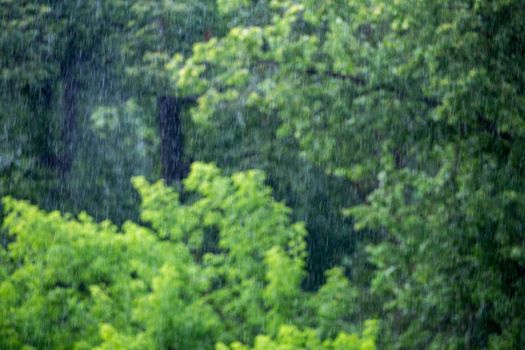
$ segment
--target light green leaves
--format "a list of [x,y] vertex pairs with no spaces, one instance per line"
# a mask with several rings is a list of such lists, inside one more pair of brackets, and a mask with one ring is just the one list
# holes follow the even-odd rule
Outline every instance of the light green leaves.
[[217,345],[216,350],[312,350],[376,350],[375,342],[378,326],[376,321],[367,321],[362,335],[341,333],[333,340],[321,340],[313,329],[306,329],[302,331],[293,326],[282,326],[274,340],[268,336],[260,335],[256,337],[254,347],[249,347],[239,343],[232,343],[229,347],[221,343]]
[[[51,348],[62,346],[81,349],[168,349],[172,348],[211,349],[218,341],[231,342],[237,339],[250,344],[260,332],[277,335],[277,343],[318,346],[323,340],[314,328],[298,331],[304,327],[319,327],[323,338],[327,327],[340,330],[349,329],[348,321],[340,314],[329,316],[326,311],[333,309],[333,299],[346,299],[345,292],[350,290],[341,272],[331,272],[327,285],[317,295],[300,289],[304,277],[305,231],[303,224],[290,222],[290,209],[273,199],[271,189],[265,185],[265,175],[259,171],[245,171],[226,176],[213,164],[194,163],[190,174],[184,183],[191,199],[182,204],[176,191],[161,182],[150,183],[140,176],[132,180],[142,199],[142,219],[145,225],[128,222],[119,229],[109,222],[97,223],[85,213],[76,218],[55,212],[47,213],[25,202],[4,198],[6,217],[3,224],[12,239],[0,256],[2,264],[0,272],[0,305],[2,331],[1,346],[29,346]],[[368,344],[374,338],[345,337],[340,334],[333,344],[327,341],[327,349],[354,349],[348,344]],[[262,336],[255,340],[256,348],[275,345],[270,337]]]

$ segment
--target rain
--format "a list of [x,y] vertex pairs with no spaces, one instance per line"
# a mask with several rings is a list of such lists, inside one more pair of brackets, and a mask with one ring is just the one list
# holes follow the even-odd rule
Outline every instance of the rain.
[[211,349],[225,350],[525,349],[525,10],[523,0],[344,0],[0,0],[0,349],[151,350]]

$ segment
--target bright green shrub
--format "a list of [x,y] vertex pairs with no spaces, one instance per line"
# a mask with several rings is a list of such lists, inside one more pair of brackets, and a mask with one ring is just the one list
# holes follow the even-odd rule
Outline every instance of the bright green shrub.
[[341,333],[332,341],[326,339],[328,329],[347,330],[351,328],[346,312],[350,313],[353,290],[343,275],[335,269],[329,273],[327,285],[317,295],[301,290],[300,285],[304,276],[305,230],[302,224],[289,222],[290,209],[274,200],[261,172],[250,171],[226,177],[212,164],[195,163],[184,184],[189,196],[184,205],[179,202],[179,194],[161,182],[151,184],[142,178],[132,179],[142,198],[142,225],[127,221],[120,229],[109,222],[98,223],[83,213],[77,218],[55,212],[47,213],[26,202],[5,198],[3,202],[6,215],[3,226],[10,236],[10,243],[0,251],[0,348],[7,349],[212,349],[217,342],[230,343],[237,341],[254,343],[258,350],[265,344],[303,344],[310,348],[319,343],[327,349],[363,349],[374,345],[373,326],[367,325],[362,336]]
[[377,328],[377,321],[369,321],[365,323],[365,328],[362,335],[354,334],[341,333],[333,340],[329,340],[322,341],[315,330],[311,329],[299,330],[294,326],[285,325],[281,327],[275,340],[270,337],[261,335],[256,337],[253,349],[238,342],[233,343],[229,347],[221,343],[216,346],[216,350],[247,350],[251,349],[256,350],[376,350],[375,339]]

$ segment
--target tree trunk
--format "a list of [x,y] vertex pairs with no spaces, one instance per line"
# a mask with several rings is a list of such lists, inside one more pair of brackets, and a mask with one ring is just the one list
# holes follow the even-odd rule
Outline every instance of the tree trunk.
[[78,84],[72,73],[66,71],[64,78],[63,103],[64,103],[64,117],[61,132],[61,137],[62,149],[60,154],[59,169],[61,175],[64,175],[71,170],[72,164],[74,159],[77,123],[77,116],[78,112],[77,107]]
[[181,98],[173,96],[162,96],[157,98],[157,103],[159,115],[159,120],[158,118],[160,137],[160,153],[162,173],[162,177],[168,185],[175,181],[179,181],[183,179],[186,173],[186,166],[183,159],[183,136],[181,122],[181,113],[183,109],[190,101],[185,98]]
[[50,82],[46,82],[40,87],[34,89],[28,86],[24,90],[28,97],[31,109],[34,113],[34,126],[30,127],[29,132],[31,135],[31,140],[28,151],[35,156],[41,166],[45,168],[55,170],[57,167],[57,157],[53,148],[53,141],[52,137],[53,133],[51,120],[53,96],[53,89]]

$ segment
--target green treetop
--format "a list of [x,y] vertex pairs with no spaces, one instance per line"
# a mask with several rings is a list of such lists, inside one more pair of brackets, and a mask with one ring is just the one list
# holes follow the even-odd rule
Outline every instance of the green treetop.
[[336,1],[271,1],[272,21],[267,25],[235,27],[222,38],[195,45],[193,55],[185,62],[173,59],[173,82],[186,93],[201,96],[192,117],[201,122],[225,117],[232,108],[247,112],[241,114],[244,118],[267,116],[278,123],[276,137],[293,135],[308,158],[323,165],[327,173],[346,178],[357,195],[350,210],[344,211],[356,221],[355,228],[372,230],[379,242],[368,247],[368,261],[376,267],[370,288],[381,308],[376,310],[384,315],[385,343],[395,348],[515,348],[523,344],[525,263],[523,251],[524,193],[523,165],[525,100],[524,95],[525,47],[523,39],[525,6],[522,1]]
[[[330,272],[328,282],[318,294],[303,291],[299,286],[304,275],[305,244],[303,224],[290,222],[290,209],[273,200],[270,189],[263,184],[264,175],[256,170],[225,176],[213,165],[195,163],[184,187],[192,193],[188,204],[179,204],[177,191],[164,185],[161,181],[151,184],[141,177],[132,180],[141,197],[143,226],[127,221],[120,230],[108,221],[97,223],[84,213],[77,218],[55,212],[47,213],[25,202],[6,198],[4,227],[12,237],[12,242],[0,251],[0,346],[4,349],[172,349],[211,349],[218,343],[242,342],[252,344],[258,349],[274,342],[285,345],[306,343],[311,347],[321,344],[327,349],[373,349],[376,325],[368,322],[361,337],[344,331],[359,331],[359,326],[350,323],[343,312],[329,314],[334,298],[344,300],[355,293],[341,272]],[[345,302],[338,306],[350,314],[354,305]]]

